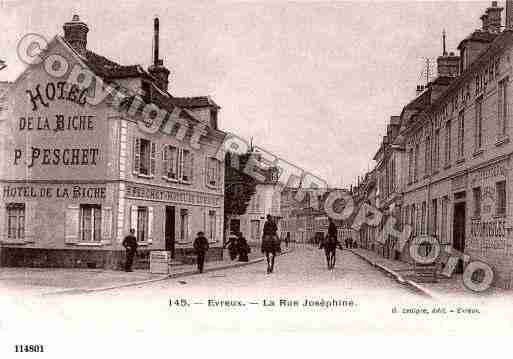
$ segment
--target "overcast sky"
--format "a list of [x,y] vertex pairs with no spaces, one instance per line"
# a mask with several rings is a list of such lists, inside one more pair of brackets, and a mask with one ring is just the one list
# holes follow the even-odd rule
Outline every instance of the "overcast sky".
[[24,1],[0,0],[0,58],[6,60],[9,67],[0,72],[0,80],[13,80],[23,68],[15,56],[16,43],[23,34],[35,32],[50,38],[56,34],[62,34],[62,24],[77,14],[89,25],[88,48],[123,64],[141,64],[146,68],[151,60],[153,17],[159,15],[161,39],[160,52],[165,64],[171,71],[169,91],[176,96],[210,95],[222,108],[219,118],[220,128],[246,138],[253,137],[256,144],[293,163],[324,178],[332,185],[348,185],[372,165],[372,159],[391,115],[398,115],[405,104],[413,98],[426,57],[435,58],[441,54],[441,32],[445,27],[448,38],[448,50],[454,51],[460,41],[480,25],[479,16],[492,2],[423,2],[419,1],[343,2],[218,2],[174,2],[165,0],[99,1]]

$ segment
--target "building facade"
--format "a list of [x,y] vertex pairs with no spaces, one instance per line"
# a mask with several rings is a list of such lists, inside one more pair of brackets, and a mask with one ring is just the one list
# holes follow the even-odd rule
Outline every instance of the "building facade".
[[[511,83],[512,76],[513,42],[512,19],[506,18],[506,28],[501,30],[501,9],[495,0],[481,17],[482,27],[459,43],[459,55],[444,52],[437,60],[438,77],[429,83],[414,100],[404,107],[398,120],[400,130],[389,139],[389,130],[375,158],[377,162],[378,198],[376,205],[386,215],[395,215],[399,229],[406,224],[412,227],[412,236],[430,235],[437,238],[443,249],[460,251],[469,258],[487,263],[494,270],[494,285],[506,288],[512,287],[513,273],[513,231],[512,175],[513,135]],[[393,254],[395,259],[410,261],[407,245],[402,252]],[[460,260],[456,270],[461,272],[466,264]],[[382,255],[389,256],[390,252],[386,249]]]
[[[2,123],[0,177],[0,242],[2,247],[1,264],[8,266],[40,266],[120,268],[125,253],[121,243],[131,228],[135,229],[140,251],[143,257],[153,250],[169,250],[176,259],[188,257],[192,250],[192,241],[198,231],[204,231],[211,243],[210,257],[221,257],[222,249],[224,166],[215,156],[225,136],[217,127],[218,106],[207,97],[183,98],[172,96],[167,90],[169,73],[156,53],[153,65],[146,72],[140,65],[122,66],[86,49],[88,26],[76,17],[64,25],[64,37],[57,36],[49,43],[46,54],[66,60],[68,71],[57,77],[45,67],[46,61],[30,66],[11,86],[8,114]],[[171,131],[149,131],[144,128],[148,115],[140,109],[149,102],[173,114],[180,125]],[[99,89],[94,87],[99,79],[120,91],[93,106],[86,98]],[[88,88],[80,89],[68,80],[71,70],[79,68],[94,74],[96,78]],[[193,128],[203,124],[204,131],[194,140]],[[165,125],[173,119],[167,115]]]

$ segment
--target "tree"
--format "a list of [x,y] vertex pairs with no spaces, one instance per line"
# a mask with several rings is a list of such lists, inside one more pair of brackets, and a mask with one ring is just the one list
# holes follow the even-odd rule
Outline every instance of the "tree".
[[230,222],[233,216],[243,215],[246,211],[251,198],[256,192],[256,186],[258,182],[256,179],[244,172],[244,169],[250,158],[251,153],[240,155],[227,152],[225,159],[225,187],[224,210],[224,233],[227,233]]

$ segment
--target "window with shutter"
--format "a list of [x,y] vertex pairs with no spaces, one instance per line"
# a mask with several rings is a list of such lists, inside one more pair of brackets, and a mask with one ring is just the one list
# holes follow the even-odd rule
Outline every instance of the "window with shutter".
[[137,212],[138,207],[134,205],[131,206],[130,221],[130,229],[134,229],[136,235],[138,231],[138,224],[137,220],[138,216],[138,210]]
[[103,207],[102,210],[102,240],[104,241],[108,241],[111,239],[112,225],[112,208],[110,207]]
[[140,139],[138,138],[134,138],[133,141],[133,172],[137,174],[141,173],[140,172],[140,165],[141,161],[140,154],[141,149],[140,144]]
[[170,146],[165,146],[163,147],[162,166],[162,176],[168,178],[169,178],[170,166]]
[[192,162],[191,160],[192,156],[190,151],[186,149],[182,150],[182,167],[183,165],[182,177],[181,179],[186,182],[190,182],[192,175]]
[[66,209],[65,220],[65,242],[68,244],[76,243],[79,239],[80,215],[80,207],[77,205],[71,205]]
[[152,243],[153,239],[153,229],[154,215],[154,211],[153,207],[148,207],[148,232],[147,239],[148,243]]
[[151,143],[150,165],[150,174],[151,176],[155,176],[156,168],[156,143],[152,142]]

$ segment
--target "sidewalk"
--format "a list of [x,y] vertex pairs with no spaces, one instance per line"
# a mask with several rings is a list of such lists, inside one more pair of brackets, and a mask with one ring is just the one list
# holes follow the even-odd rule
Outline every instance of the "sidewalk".
[[476,297],[477,295],[481,297],[484,296],[513,295],[513,291],[510,291],[495,287],[491,288],[484,293],[476,293],[466,288],[463,283],[461,274],[453,275],[448,278],[444,276],[439,276],[437,283],[425,283],[419,282],[415,275],[412,264],[406,263],[401,261],[384,258],[372,251],[359,248],[357,249],[346,249],[353,253],[394,278],[399,282],[424,295],[436,299],[445,299],[453,297],[469,296]]
[[[168,279],[197,274],[196,265],[178,265],[171,267],[171,274],[152,274],[147,270],[136,270],[130,272],[96,269],[39,268],[20,268],[4,267],[0,268],[0,288],[2,293],[15,294],[44,295],[71,294],[80,294],[107,290],[117,288],[140,285]],[[260,262],[264,259],[259,251],[253,250],[249,255],[249,262],[231,261],[226,251],[222,261],[206,262],[204,272],[214,271],[228,268],[237,267]],[[284,255],[290,251],[284,251]]]

